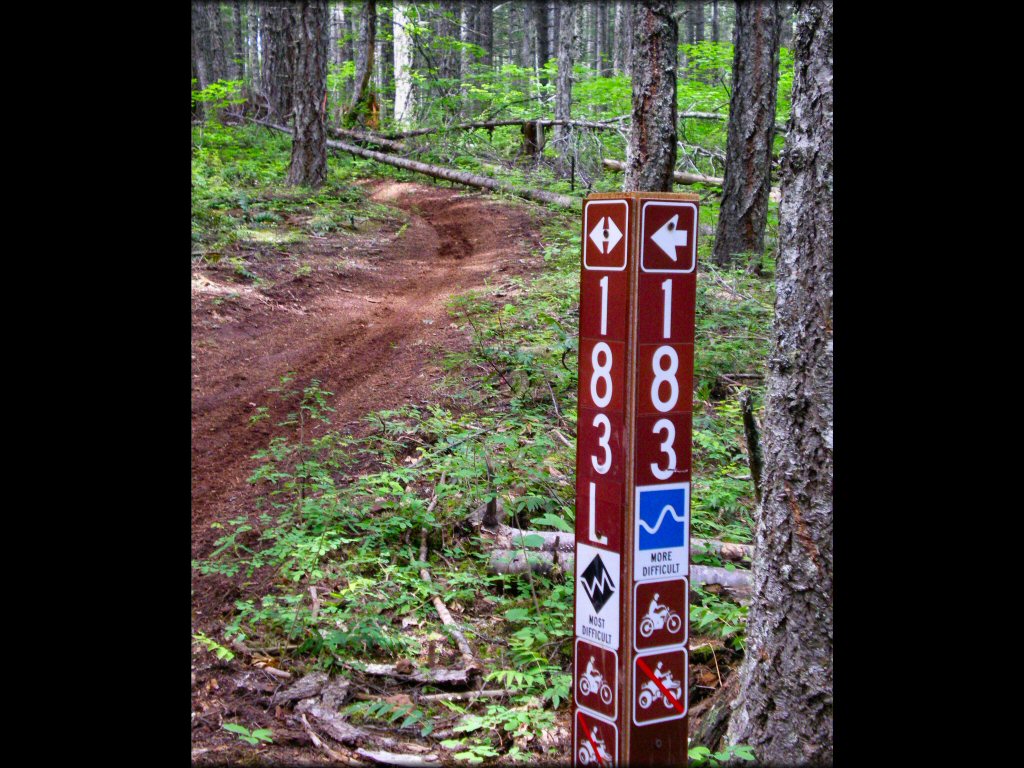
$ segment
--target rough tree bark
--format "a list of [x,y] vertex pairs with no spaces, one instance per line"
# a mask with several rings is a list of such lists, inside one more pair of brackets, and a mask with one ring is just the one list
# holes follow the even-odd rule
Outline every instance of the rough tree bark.
[[376,0],[365,0],[359,20],[359,44],[356,55],[353,94],[345,121],[347,125],[366,123],[372,105],[372,92],[369,86],[372,73],[374,69],[374,57],[376,41]]
[[712,5],[712,41],[716,43],[720,41],[719,3],[718,0],[713,0]]
[[762,256],[770,186],[770,176],[774,133],[779,55],[780,16],[777,0],[765,1],[736,4],[736,35],[727,141],[725,180],[713,254],[715,262],[724,267],[739,253],[749,254],[756,269]]
[[764,423],[764,456],[763,501],[757,512],[753,577],[755,593],[748,619],[746,656],[741,671],[740,691],[728,733],[729,742],[751,744],[759,764],[832,764],[833,755],[833,555],[832,551],[833,437],[832,342],[833,232],[832,2],[798,2],[792,112],[782,171],[783,198],[780,213],[780,249],[777,264],[777,294]]
[[411,125],[413,96],[412,91],[413,46],[409,29],[410,20],[408,3],[396,1],[393,6],[394,77],[395,88],[394,119],[397,126],[407,128]]
[[292,88],[295,61],[294,40],[291,21],[291,6],[281,3],[267,3],[262,6],[264,57],[264,90],[272,118],[286,123],[292,110]]
[[294,74],[293,105],[295,118],[288,185],[318,187],[325,181],[327,169],[326,136],[326,92],[328,25],[328,10],[326,0],[304,0],[291,8],[292,26],[296,43]]
[[[569,120],[571,116],[572,82],[572,71],[577,40],[575,19],[576,6],[572,0],[562,0],[559,4],[559,32],[557,53],[558,69],[556,88],[555,113],[557,120]],[[570,156],[572,151],[569,140],[571,129],[568,125],[556,126],[555,134],[556,148],[559,158],[559,165],[562,173],[568,173]]]
[[549,22],[548,3],[537,3],[534,9],[535,34],[536,66],[540,85],[548,85],[548,78],[542,74],[544,66],[550,57],[549,36]]
[[478,0],[477,23],[477,44],[485,51],[479,61],[489,68],[493,62],[493,4],[491,0]]
[[623,191],[672,191],[673,173],[676,160],[676,77],[678,30],[672,15],[673,3],[668,0],[642,0],[633,6],[632,127],[627,148],[627,166]]

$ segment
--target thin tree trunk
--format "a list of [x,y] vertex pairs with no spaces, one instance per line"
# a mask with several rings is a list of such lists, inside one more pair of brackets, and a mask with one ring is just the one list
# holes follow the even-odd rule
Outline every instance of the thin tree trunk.
[[210,73],[213,81],[223,79],[227,79],[228,75],[224,41],[224,33],[221,15],[220,4],[215,2],[202,3],[207,18],[206,23],[208,35],[208,45]]
[[627,149],[627,166],[623,189],[627,191],[672,191],[673,175],[676,158],[676,77],[678,30],[672,15],[672,3],[667,0],[643,0],[635,4],[633,13],[632,128]]
[[782,170],[783,198],[780,211],[780,250],[776,266],[777,293],[764,422],[764,456],[763,501],[756,513],[756,551],[753,568],[754,598],[749,612],[746,655],[741,669],[740,692],[727,735],[730,743],[751,744],[760,765],[832,764],[833,758],[833,386],[832,294],[833,290],[833,231],[832,2],[798,2],[792,113]]
[[[577,8],[572,0],[561,0],[559,8],[558,70],[556,86],[556,94],[555,115],[557,120],[569,120],[571,116],[572,84],[572,71],[576,44],[575,35],[575,16]],[[566,175],[569,171],[569,158],[572,151],[570,140],[570,126],[556,126],[555,132],[556,150],[558,154],[561,172]]]
[[712,5],[712,41],[716,43],[720,42],[719,2],[720,0],[713,0]]
[[722,200],[714,247],[714,261],[721,266],[729,264],[738,253],[748,254],[756,271],[762,256],[771,180],[772,145],[774,136],[779,53],[780,18],[777,0],[736,4],[737,28],[727,140],[727,151]]
[[542,74],[546,62],[550,59],[549,32],[549,11],[547,2],[541,2],[536,5],[534,9],[536,49],[536,63],[540,85],[547,85],[549,81],[547,77]]
[[345,122],[348,126],[357,123],[365,125],[369,119],[373,99],[370,87],[370,81],[374,66],[374,57],[376,41],[376,0],[364,0],[362,12],[359,21],[359,44],[355,66],[355,78],[353,88],[353,95]]
[[263,9],[265,46],[264,89],[273,118],[281,122],[287,122],[292,111],[292,103],[295,56],[291,14],[291,6],[280,3],[267,3]]
[[408,3],[395,0],[393,7],[394,75],[395,88],[394,121],[399,128],[407,128],[411,125],[413,109],[412,76],[413,50],[409,26],[411,22]]
[[493,3],[489,0],[479,0],[477,15],[477,23],[478,31],[477,44],[483,48],[483,55],[479,62],[487,67],[491,67],[493,63]]
[[232,24],[233,54],[230,66],[231,73],[230,78],[236,80],[243,80],[245,75],[244,68],[245,57],[244,52],[242,24],[242,16],[239,2],[232,3]]
[[694,22],[694,31],[693,35],[694,43],[698,43],[704,41],[704,28],[705,24],[704,15],[704,0],[695,0],[694,5],[694,12],[693,16]]
[[325,180],[327,171],[326,136],[326,92],[328,25],[328,10],[326,0],[304,0],[291,8],[292,26],[296,42],[293,103],[295,117],[288,185],[318,188]]
[[626,71],[624,64],[624,56],[625,50],[628,46],[628,42],[624,36],[625,28],[626,9],[624,0],[618,0],[615,4],[615,14],[614,19],[612,67],[614,75],[619,75]]
[[260,92],[262,85],[262,74],[261,70],[259,33],[260,19],[257,2],[247,2],[248,62],[247,66],[249,86],[253,92]]

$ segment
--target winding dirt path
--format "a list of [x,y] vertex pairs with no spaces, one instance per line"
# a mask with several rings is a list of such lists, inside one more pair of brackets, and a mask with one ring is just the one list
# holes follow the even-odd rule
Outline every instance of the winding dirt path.
[[[276,394],[269,392],[286,372],[293,371],[300,386],[315,378],[333,395],[332,425],[358,434],[362,417],[375,410],[438,400],[439,363],[448,350],[466,348],[466,335],[453,327],[444,305],[453,295],[535,269],[541,262],[532,207],[510,204],[461,190],[407,183],[375,182],[366,185],[373,200],[408,212],[408,227],[364,237],[341,236],[321,238],[304,245],[305,254],[324,267],[261,291],[246,286],[222,285],[202,274],[193,274],[192,403],[192,557],[206,557],[222,532],[209,525],[253,513],[254,492],[246,481],[254,466],[251,455],[267,445],[284,410]],[[227,614],[238,593],[238,585],[223,578],[193,575],[193,624],[201,627]],[[258,407],[271,409],[269,419],[249,424]]]

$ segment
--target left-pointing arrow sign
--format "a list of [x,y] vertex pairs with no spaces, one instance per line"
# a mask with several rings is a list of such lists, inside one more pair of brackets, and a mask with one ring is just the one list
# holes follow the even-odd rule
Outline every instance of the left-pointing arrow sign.
[[617,244],[622,238],[622,233],[617,226],[611,217],[605,216],[600,219],[589,235],[590,238],[594,243],[602,254],[608,254]]
[[673,262],[677,260],[676,249],[677,246],[686,246],[688,241],[688,234],[686,230],[679,230],[678,225],[679,214],[676,214],[657,230],[651,237],[654,242]]

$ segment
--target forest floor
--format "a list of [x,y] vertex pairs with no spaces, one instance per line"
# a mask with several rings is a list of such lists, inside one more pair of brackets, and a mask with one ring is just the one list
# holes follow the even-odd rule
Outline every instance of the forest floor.
[[[285,410],[274,390],[291,371],[302,381],[315,380],[334,395],[328,400],[333,426],[357,436],[370,430],[362,418],[377,410],[436,401],[441,357],[468,345],[466,334],[449,318],[445,303],[461,292],[536,271],[540,265],[536,217],[543,209],[509,203],[459,189],[378,180],[361,184],[373,202],[392,207],[394,215],[362,231],[334,232],[293,244],[276,259],[272,242],[254,256],[261,264],[258,283],[239,282],[228,260],[194,263],[192,273],[192,558],[209,558],[228,520],[255,517],[257,489],[247,481],[255,466],[252,455],[269,443]],[[196,764],[316,764],[330,762],[288,710],[269,706],[269,694],[282,687],[281,679],[236,659],[225,662],[193,644],[192,672],[193,760]],[[247,582],[244,570],[232,577],[192,571],[192,630],[218,637],[238,598],[264,595],[275,574],[264,568]],[[275,742],[257,751],[221,728],[226,721],[272,722]],[[302,213],[287,216],[284,224],[302,225]],[[311,437],[324,425],[311,426]]]

